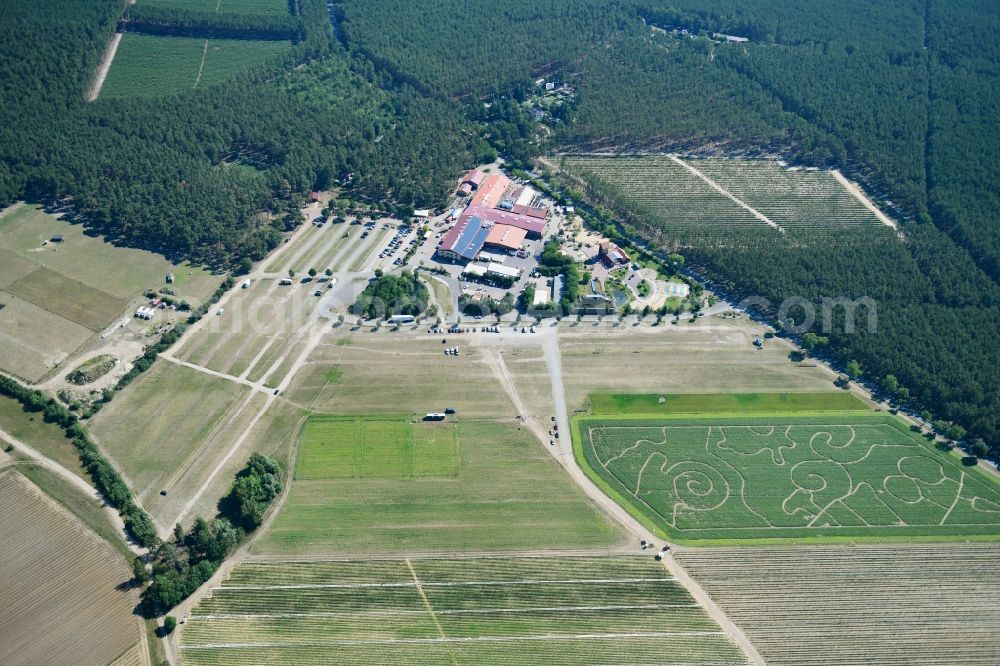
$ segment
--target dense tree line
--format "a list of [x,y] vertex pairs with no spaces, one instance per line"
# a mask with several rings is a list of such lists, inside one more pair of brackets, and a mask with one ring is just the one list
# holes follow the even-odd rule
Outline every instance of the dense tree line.
[[130,535],[142,546],[155,547],[159,542],[154,523],[147,513],[136,504],[132,493],[117,471],[91,441],[75,415],[56,400],[47,396],[39,391],[31,390],[0,374],[0,394],[18,401],[26,412],[41,413],[45,421],[59,426],[77,450],[81,463],[90,476],[94,485],[109,504],[118,510]]
[[[219,502],[219,514],[210,521],[199,516],[186,534],[179,524],[174,529],[173,539],[161,544],[152,556],[152,576],[150,584],[143,593],[144,611],[151,616],[162,614],[190,595],[213,575],[221,563],[243,539],[247,533],[258,528],[267,509],[281,491],[280,467],[275,461],[255,452],[239,473],[229,493]],[[140,563],[136,568],[136,582],[144,582],[146,574],[145,566]]]
[[298,17],[267,14],[253,14],[201,11],[175,7],[138,3],[128,7],[122,21],[122,27],[127,31],[178,36],[244,39],[283,40],[297,40],[303,37],[303,23]]

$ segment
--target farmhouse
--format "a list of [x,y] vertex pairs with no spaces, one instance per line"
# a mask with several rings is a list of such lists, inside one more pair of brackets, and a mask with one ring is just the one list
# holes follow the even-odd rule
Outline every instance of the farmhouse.
[[609,241],[604,241],[599,244],[599,258],[607,267],[611,268],[627,264],[630,260],[627,254],[616,245]]

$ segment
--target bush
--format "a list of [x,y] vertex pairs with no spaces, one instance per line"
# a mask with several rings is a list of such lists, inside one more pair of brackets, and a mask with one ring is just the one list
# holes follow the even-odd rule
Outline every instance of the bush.
[[173,633],[175,629],[177,624],[177,620],[174,616],[168,615],[164,620],[163,627],[164,633],[168,635]]

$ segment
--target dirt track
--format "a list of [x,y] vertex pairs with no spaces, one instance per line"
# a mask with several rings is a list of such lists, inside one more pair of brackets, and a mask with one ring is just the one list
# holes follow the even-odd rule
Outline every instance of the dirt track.
[[122,33],[116,32],[112,38],[105,52],[100,65],[96,73],[95,78],[85,96],[86,101],[91,102],[95,100],[98,96],[109,71],[122,38]]

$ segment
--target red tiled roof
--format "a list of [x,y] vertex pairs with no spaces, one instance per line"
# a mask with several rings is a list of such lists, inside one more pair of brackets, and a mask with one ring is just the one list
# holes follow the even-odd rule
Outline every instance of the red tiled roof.
[[524,205],[514,205],[512,209],[514,213],[540,219],[546,219],[548,216],[548,210],[544,208],[536,208]]
[[495,224],[490,230],[485,242],[489,246],[499,246],[511,250],[516,250],[520,249],[525,240],[527,232],[523,229],[505,224]]

